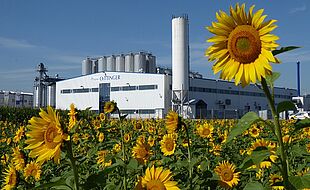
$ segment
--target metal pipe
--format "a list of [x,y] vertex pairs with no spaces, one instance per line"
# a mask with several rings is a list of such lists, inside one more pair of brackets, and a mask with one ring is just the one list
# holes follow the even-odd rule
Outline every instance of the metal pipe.
[[300,91],[300,63],[301,62],[297,61],[297,86],[298,96],[299,98],[301,94]]

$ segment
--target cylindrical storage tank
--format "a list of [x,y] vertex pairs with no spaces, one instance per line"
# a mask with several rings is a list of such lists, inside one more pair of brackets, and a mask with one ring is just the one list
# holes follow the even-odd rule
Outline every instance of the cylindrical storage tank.
[[148,55],[149,63],[149,72],[152,73],[156,73],[156,57],[152,55],[150,55],[149,57]]
[[124,55],[120,55],[116,56],[116,71],[120,72],[124,72],[125,70],[125,59]]
[[108,57],[107,58],[107,71],[115,71],[116,67],[115,69],[115,56],[113,55]]
[[[186,95],[186,91],[187,93],[189,89],[189,76],[188,78],[189,73],[188,50],[189,48],[188,43],[188,18],[186,17],[176,17],[172,19],[172,89],[175,93],[178,99],[184,99]],[[181,94],[185,96],[181,97]]]
[[34,91],[33,95],[34,93],[33,100],[33,106],[36,108],[40,107],[39,106],[39,88],[40,87],[36,86],[34,87]]
[[97,73],[98,71],[98,60],[92,60],[92,73]]
[[51,84],[53,85],[48,86],[48,102],[47,104],[52,107],[55,107],[56,105],[56,84]]
[[86,75],[91,74],[92,68],[92,61],[88,58],[82,61],[82,75]]
[[146,69],[146,55],[142,52],[140,52],[134,55],[134,72],[138,72],[145,73]]
[[102,57],[98,59],[98,72],[102,72],[106,71],[107,67],[107,61],[106,57]]
[[125,72],[134,72],[134,59],[133,54],[129,54],[125,55]]

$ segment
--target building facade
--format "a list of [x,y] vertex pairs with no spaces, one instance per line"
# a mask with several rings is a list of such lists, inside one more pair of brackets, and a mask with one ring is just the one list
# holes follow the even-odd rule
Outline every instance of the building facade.
[[17,107],[32,107],[33,105],[33,94],[31,93],[20,92],[6,91],[0,91],[0,106]]
[[[78,109],[84,109],[89,108],[97,112],[102,112],[104,102],[109,101],[115,101],[123,114],[128,114],[128,117],[135,118],[163,118],[172,107],[172,76],[168,74],[152,73],[107,72],[101,72],[87,75],[56,82],[56,109],[69,109],[70,104],[73,102]],[[249,111],[253,111],[268,110],[267,100],[262,90],[254,85],[250,85],[244,88],[240,86],[235,86],[233,82],[201,78],[189,77],[189,90],[187,99],[184,104],[183,112],[186,117],[195,118],[238,118],[245,113]],[[293,89],[275,87],[275,104],[285,100],[291,100],[292,97],[297,95],[297,90]]]

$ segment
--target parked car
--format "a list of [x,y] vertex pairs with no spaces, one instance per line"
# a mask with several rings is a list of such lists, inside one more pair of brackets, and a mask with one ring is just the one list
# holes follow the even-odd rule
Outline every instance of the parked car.
[[303,119],[310,118],[310,114],[307,112],[300,112],[293,114],[289,116],[289,119]]

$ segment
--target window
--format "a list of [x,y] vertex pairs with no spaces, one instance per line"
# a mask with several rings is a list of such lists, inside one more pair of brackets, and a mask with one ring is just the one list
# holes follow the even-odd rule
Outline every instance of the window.
[[155,110],[151,109],[147,109],[143,110],[139,110],[139,114],[155,114]]
[[140,85],[139,88],[139,90],[147,90],[156,89],[159,87],[156,85]]
[[71,93],[71,89],[65,89],[61,90],[61,92],[62,94],[66,94]]
[[98,92],[99,91],[98,88],[92,88],[91,91],[94,92]]
[[122,89],[123,91],[127,91],[136,90],[136,86],[123,86]]
[[89,88],[84,88],[80,89],[73,89],[73,93],[85,93],[89,92]]
[[120,91],[120,87],[111,87],[111,91]]

